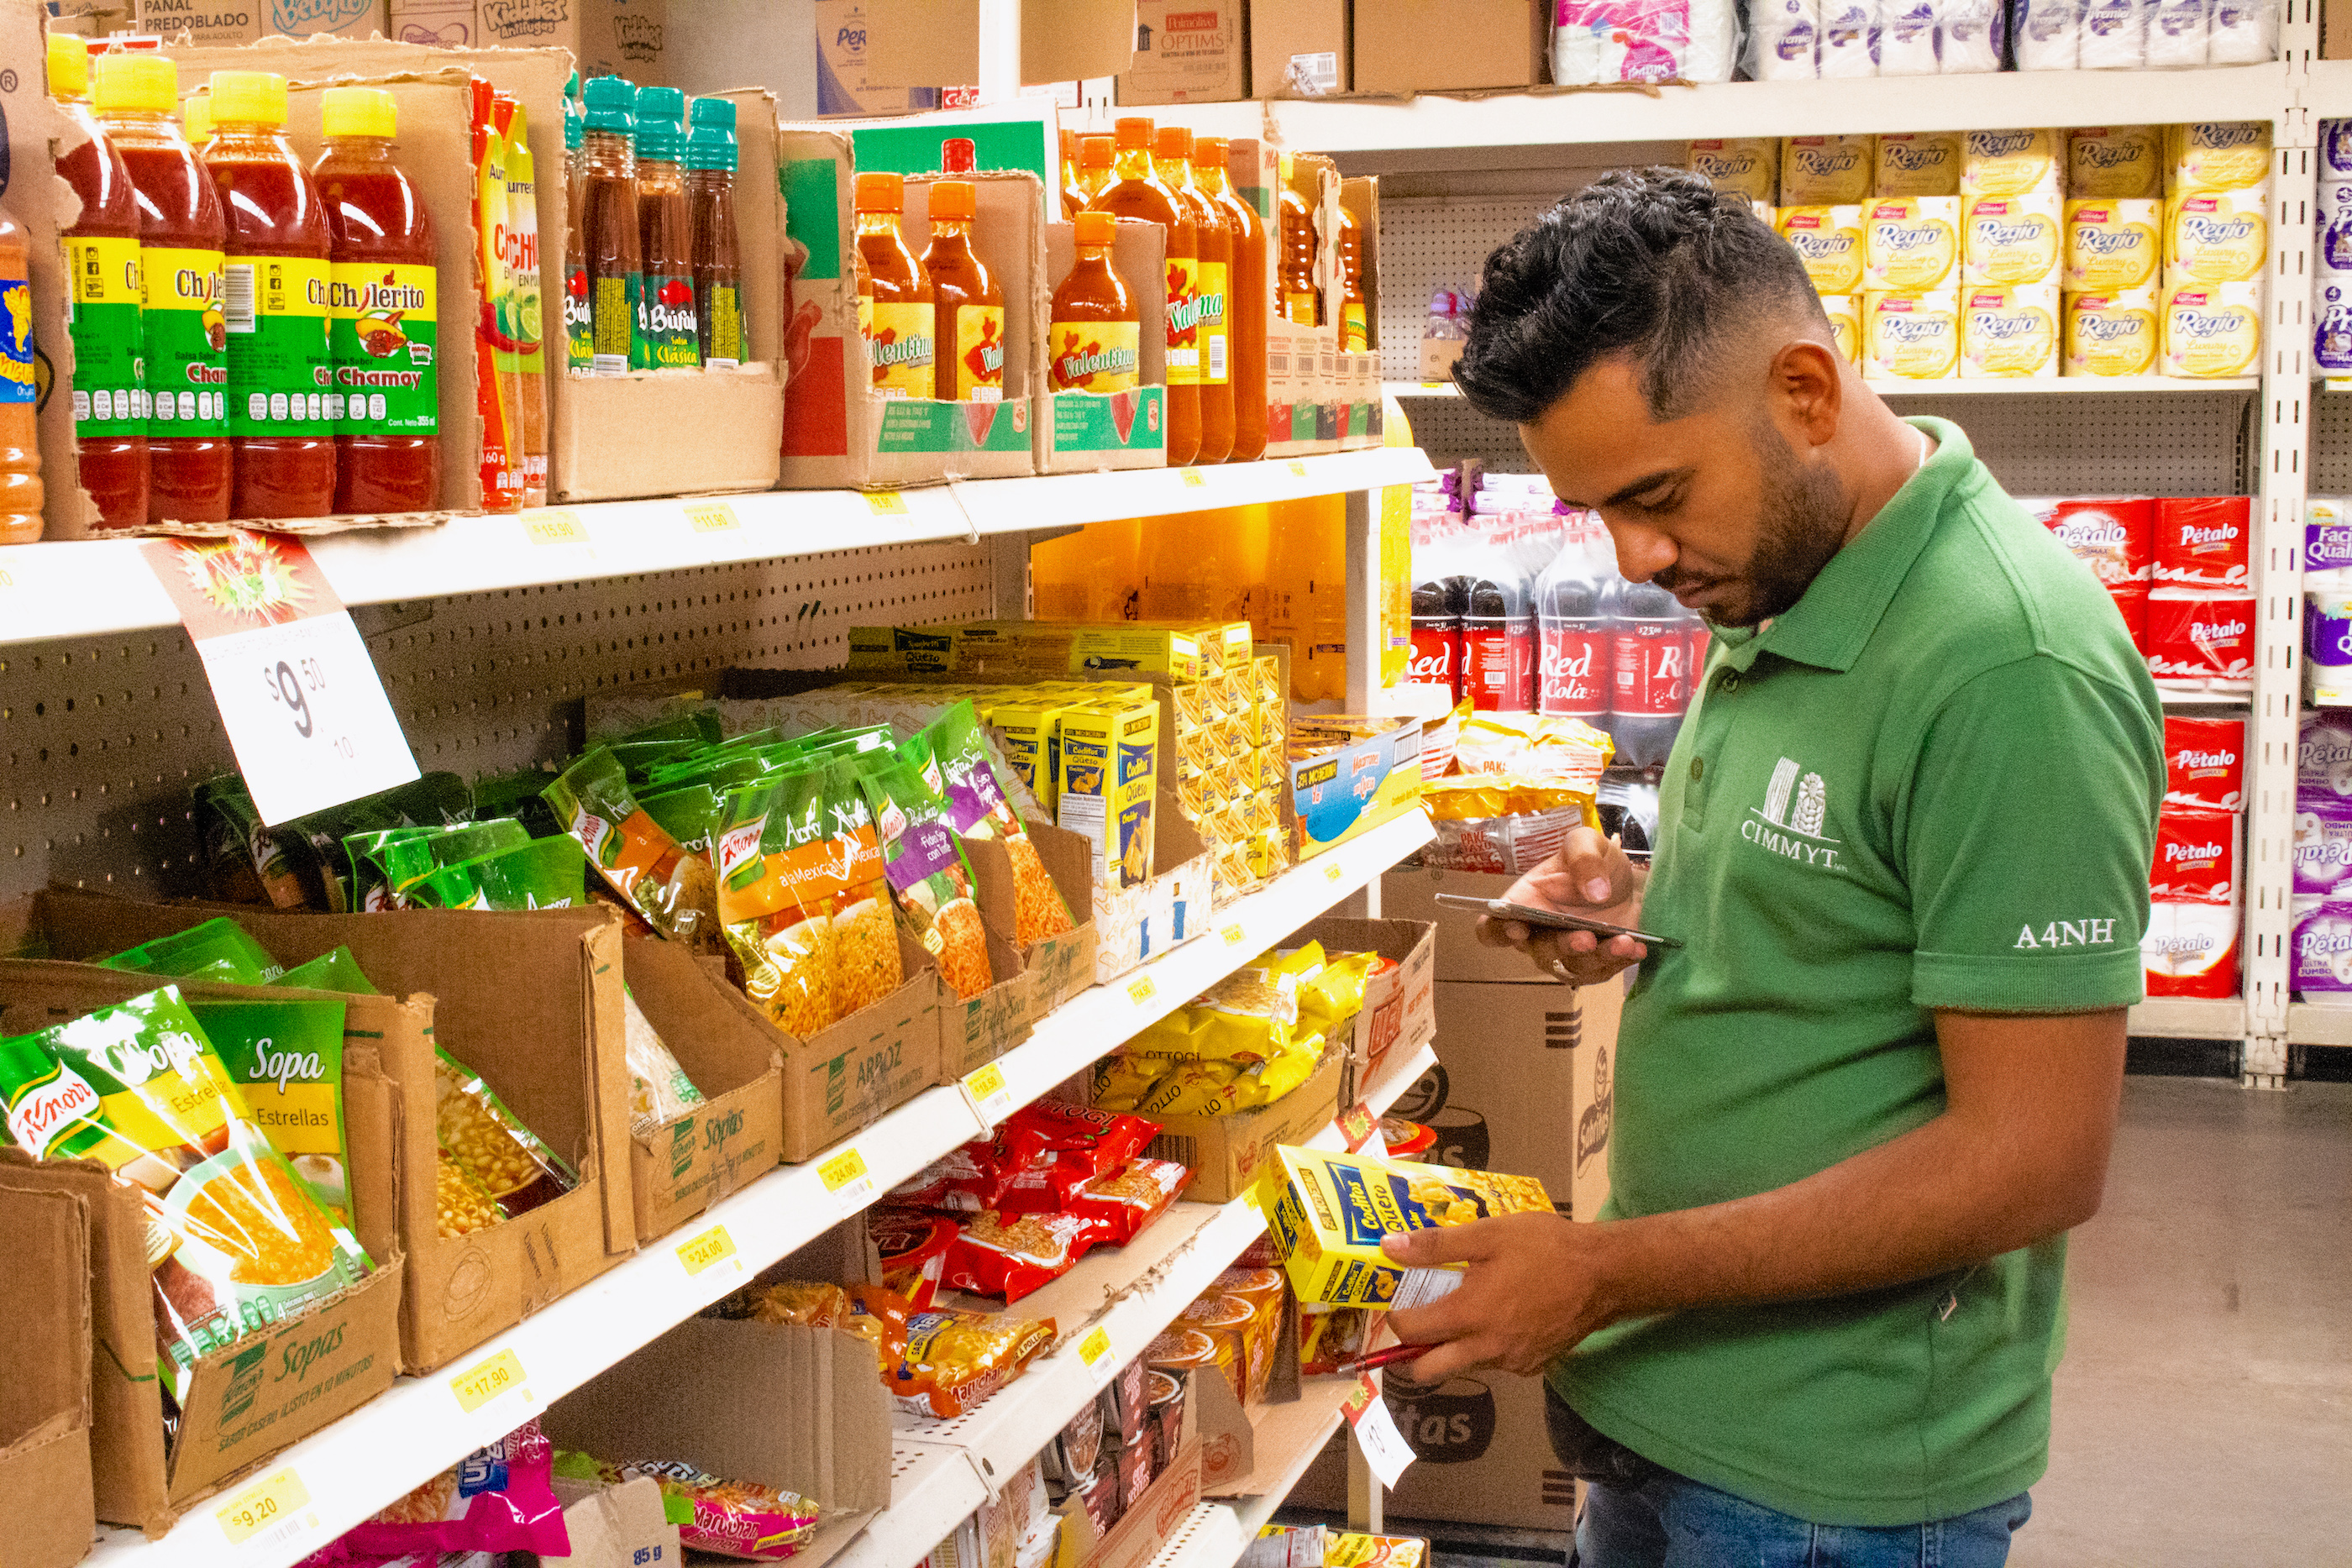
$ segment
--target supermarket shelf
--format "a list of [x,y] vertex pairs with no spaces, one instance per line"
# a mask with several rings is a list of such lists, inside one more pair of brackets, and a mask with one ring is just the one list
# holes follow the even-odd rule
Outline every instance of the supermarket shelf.
[[1244,1527],[1234,1506],[1223,1502],[1205,1500],[1195,1505],[1150,1563],[1150,1568],[1232,1568],[1257,1531]]
[[[2242,998],[2205,999],[2182,998],[2158,998],[2130,1009],[2127,1031],[2133,1036],[2200,1039],[2235,1039],[2246,1033],[2246,1013]],[[2346,1009],[2345,1041],[2352,1044],[2352,1009]],[[2290,1031],[2294,1012],[2312,1010],[2299,1007],[2290,1009]]]
[[1254,1462],[1246,1490],[1236,1491],[1227,1501],[1239,1516],[1242,1540],[1254,1540],[1291,1492],[1341,1424],[1341,1406],[1357,1384],[1351,1378],[1328,1377],[1306,1382],[1299,1401],[1265,1408],[1253,1427]]
[[2308,77],[2300,94],[2301,101],[2314,120],[2352,116],[2352,60],[2313,58],[2305,63]]
[[[218,1516],[246,1488],[200,1504],[158,1542],[127,1531],[102,1531],[91,1568],[284,1568],[726,1293],[961,1143],[984,1134],[989,1124],[963,1088],[932,1088],[809,1163],[776,1169],[688,1225],[438,1373],[424,1378],[401,1377],[385,1395],[280,1455],[264,1472],[295,1471],[309,1501],[268,1535],[233,1544]],[[1416,811],[1310,862],[1219,913],[1220,929],[1242,930],[1244,940],[1195,940],[1112,986],[1092,988],[1042,1022],[1037,1034],[999,1060],[1008,1085],[986,1114],[1000,1119],[1378,876],[1431,836],[1426,816]],[[514,1387],[467,1414],[451,1385],[471,1370],[510,1352],[522,1371]],[[1194,1206],[1204,1227],[1222,1214],[1222,1228],[1201,1243],[1213,1250],[1232,1235],[1227,1263],[1260,1225],[1255,1214]],[[1123,1358],[1146,1345],[1159,1327],[1135,1337],[1150,1310],[1121,1306],[1109,1322]],[[822,1175],[854,1151],[867,1176],[835,1190]],[[726,1255],[692,1270],[685,1255],[722,1231]],[[1418,1057],[1384,1087],[1391,1100],[1427,1063]],[[1165,1304],[1162,1325],[1206,1281]],[[928,1552],[935,1534],[907,1563]]]
[[[2262,384],[2259,377],[2203,380],[2147,375],[2125,377],[1986,378],[1949,378],[1928,382],[1871,379],[1865,383],[1882,396],[1894,398],[1990,395],[2021,396],[2239,392],[2257,392]],[[1402,399],[1460,397],[1459,388],[1451,383],[1401,382],[1383,383],[1384,393]]]
[[[929,1448],[966,1459],[914,1464],[893,1490],[892,1502],[837,1561],[838,1568],[912,1568],[1002,1481],[1032,1458],[1120,1368],[1139,1354],[1265,1228],[1262,1216],[1245,1198],[1219,1205],[1178,1204],[1128,1248],[1091,1255],[1061,1279],[1008,1309],[1024,1317],[1053,1316],[1060,1333],[1059,1347],[980,1408],[948,1421],[899,1415],[897,1445]],[[1390,1072],[1365,1100],[1377,1113],[1384,1110],[1435,1061],[1433,1048],[1425,1045]],[[1342,1147],[1336,1123],[1310,1142],[1317,1147]]]
[[2287,1038],[2294,1044],[2337,1046],[2352,1046],[2352,1007],[2292,1002],[2288,1008]]
[[[329,582],[347,604],[364,604],[521,588],[889,545],[959,538],[1334,494],[1431,477],[1433,470],[1416,448],[1372,449],[1237,465],[974,481],[892,492],[790,491],[573,505],[503,517],[465,517],[435,528],[362,530],[313,537],[309,545]],[[137,540],[111,539],[19,545],[0,555],[0,645],[178,625],[178,612],[139,559]]]

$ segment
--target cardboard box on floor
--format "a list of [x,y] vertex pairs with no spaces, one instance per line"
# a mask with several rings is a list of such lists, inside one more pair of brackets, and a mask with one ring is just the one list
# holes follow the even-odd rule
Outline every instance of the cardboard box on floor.
[[1349,0],[1252,0],[1248,17],[1253,96],[1262,99],[1317,98],[1350,92],[1352,80]]
[[[216,914],[227,914],[283,964],[298,964],[345,945],[383,997],[346,997],[344,1102],[355,1197],[354,1233],[373,1257],[397,1250],[409,1260],[401,1330],[402,1365],[412,1373],[434,1370],[609,1268],[637,1243],[628,1173],[632,1156],[621,997],[620,916],[605,907],[513,913],[417,910],[341,916],[216,905],[156,905],[53,888],[0,908],[0,951],[40,951],[58,959],[87,960],[176,932]],[[509,1220],[459,1239],[439,1238],[435,1209],[435,1121],[419,1110],[436,1103],[436,1046],[481,1075],[520,1120],[578,1171],[575,1189]],[[100,1002],[152,988],[152,977],[89,968],[79,985]],[[391,1213],[362,1194],[396,1194]],[[216,990],[182,983],[191,996]]]
[[[1166,459],[1166,291],[1155,282],[1164,277],[1166,231],[1155,223],[1120,219],[1111,255],[1113,268],[1127,286],[1138,313],[1139,384],[1133,391],[1107,394],[1054,391],[1048,334],[1041,334],[1044,350],[1034,421],[1035,466],[1041,474],[1164,466]],[[1074,228],[1063,223],[1045,227],[1045,307],[1041,319],[1050,324],[1052,294],[1075,264]]]
[[1117,100],[1122,106],[1224,101],[1249,98],[1248,38],[1243,0],[1141,0],[1136,6],[1136,48],[1131,68],[1117,76]]
[[624,981],[641,1011],[704,1099],[648,1133],[632,1131],[631,1189],[638,1240],[649,1242],[693,1218],[779,1164],[783,1140],[782,1056],[772,1035],[726,999],[727,985],[682,946],[650,936],[623,936]]
[[26,1568],[68,1568],[89,1552],[95,1528],[91,1457],[91,1226],[88,1200],[71,1192],[0,1185],[0,1256],[8,1260],[15,1357],[10,1377],[0,1395],[0,1540],[7,1541],[9,1560]]
[[362,39],[384,33],[388,26],[383,0],[253,0],[240,5],[228,0],[134,0],[131,6],[133,30],[173,38],[184,34],[198,44],[242,45],[273,35],[301,38],[320,33]]
[[[1546,80],[1550,0],[1380,0],[1354,6],[1354,82],[1356,93],[1370,96],[1409,96],[1416,92],[1504,90],[1531,87]],[[1431,41],[1443,38],[1445,46],[1433,48]]]

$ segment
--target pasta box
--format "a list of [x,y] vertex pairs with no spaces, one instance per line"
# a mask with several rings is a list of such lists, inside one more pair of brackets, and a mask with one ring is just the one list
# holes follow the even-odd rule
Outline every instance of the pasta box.
[[11,1560],[33,1568],[68,1568],[88,1552],[95,1529],[91,1458],[91,1221],[87,1198],[73,1192],[0,1185],[0,1255],[10,1260],[13,1325],[18,1350],[9,1400],[0,1410],[0,1537],[8,1541]]
[[1455,1225],[1516,1212],[1552,1212],[1554,1207],[1538,1180],[1354,1154],[1282,1145],[1261,1171],[1259,1194],[1276,1258],[1288,1275],[1300,1304],[1404,1309],[1435,1301],[1459,1283],[1459,1270],[1444,1268],[1403,1268],[1387,1260],[1380,1246],[1388,1234]]
[[1413,718],[1332,716],[1299,720],[1291,731],[1288,769],[1290,813],[1297,829],[1300,859],[1318,853],[1404,813],[1420,804],[1422,725]]

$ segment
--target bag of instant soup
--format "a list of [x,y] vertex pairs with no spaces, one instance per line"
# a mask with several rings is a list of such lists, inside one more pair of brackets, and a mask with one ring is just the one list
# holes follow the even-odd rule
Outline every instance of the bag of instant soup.
[[943,979],[961,1000],[970,1000],[993,984],[982,920],[973,896],[971,869],[950,820],[947,801],[929,788],[914,767],[894,756],[861,772],[860,782],[881,837],[887,881],[898,896],[899,913],[910,935],[933,956]]
[[727,943],[741,971],[745,992],[781,1030],[805,1040],[835,1021],[832,915],[835,897],[845,884],[828,854],[823,771],[810,765],[730,789],[717,856],[719,913]]
[[597,747],[577,760],[542,791],[542,797],[566,832],[581,844],[601,878],[664,937],[693,944],[703,942],[715,920],[715,892],[709,862],[684,851],[669,832],[637,803],[623,768],[608,747]]
[[1015,942],[1021,947],[1072,929],[1072,916],[1022,822],[1011,806],[970,700],[959,702],[900,749],[900,754],[949,804],[952,826],[966,838],[999,838],[1004,841],[1014,876]]
[[860,760],[842,752],[826,764],[823,774],[829,856],[841,869],[841,887],[834,898],[834,988],[835,1019],[845,1019],[893,993],[904,980],[884,856],[873,813],[859,784]]

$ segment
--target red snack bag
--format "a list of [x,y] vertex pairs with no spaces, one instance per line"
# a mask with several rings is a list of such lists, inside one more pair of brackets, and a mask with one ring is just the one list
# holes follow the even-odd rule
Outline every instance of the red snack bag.
[[2167,589],[2150,596],[2148,658],[2151,672],[2158,679],[2251,682],[2256,648],[2257,601],[2251,595],[2208,593],[2191,590]]
[[1069,1270],[1092,1245],[1091,1222],[1072,1214],[1049,1212],[1012,1216],[991,1210],[971,1217],[947,1251],[943,1281],[949,1287],[978,1294],[1002,1297],[1009,1305]]
[[2252,499],[2245,497],[2165,498],[2157,502],[2155,580],[2179,586],[2246,590],[2250,583]]
[[2039,520],[2107,586],[2149,580],[2153,574],[2157,502],[2149,497],[2094,497],[2061,498],[2024,503]]
[[523,1551],[555,1556],[569,1554],[570,1543],[562,1507],[551,1487],[553,1451],[535,1417],[499,1440],[476,1450],[352,1530],[337,1543],[349,1553],[457,1552]]
[[1016,1149],[1028,1145],[1056,1155],[1053,1165],[1063,1170],[1085,1168],[1087,1180],[1113,1173],[1139,1154],[1160,1129],[1158,1124],[1134,1116],[1058,1101],[1038,1101],[1014,1113],[1003,1130]]
[[1158,1218],[1177,1197],[1192,1178],[1191,1169],[1175,1162],[1141,1158],[1129,1161],[1121,1172],[1086,1183],[1073,1197],[1068,1210],[1093,1226],[1092,1245],[1123,1246]]
[[2166,805],[2234,811],[2245,805],[2244,773],[2245,720],[2242,717],[2198,717],[2167,715],[2164,739],[2168,775]]
[[959,1231],[955,1220],[910,1209],[878,1208],[869,1217],[869,1233],[879,1253],[885,1288],[905,1297],[911,1310],[926,1310],[932,1304],[945,1271],[947,1255]]

